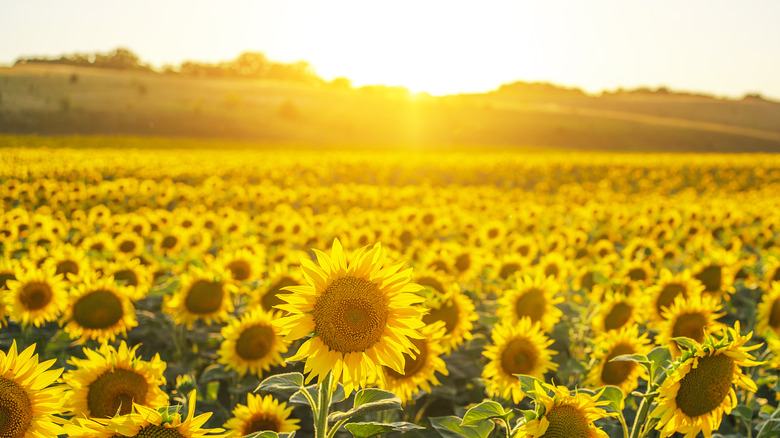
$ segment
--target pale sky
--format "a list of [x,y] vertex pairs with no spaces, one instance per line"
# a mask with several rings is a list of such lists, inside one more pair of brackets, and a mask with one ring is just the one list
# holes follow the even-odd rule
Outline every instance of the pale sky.
[[655,86],[734,97],[755,91],[778,100],[780,91],[780,1],[774,0],[579,0],[499,1],[407,0],[383,1],[357,0],[149,0],[120,1],[90,0],[0,0],[0,64],[11,65],[18,56],[52,56],[68,53],[106,52],[124,46],[155,67],[190,60],[213,62],[231,60],[244,51],[260,51],[276,62],[309,61],[322,78],[349,77],[355,85],[375,84],[400,85],[434,94],[487,91],[512,81],[549,81],[594,92],[620,87]]

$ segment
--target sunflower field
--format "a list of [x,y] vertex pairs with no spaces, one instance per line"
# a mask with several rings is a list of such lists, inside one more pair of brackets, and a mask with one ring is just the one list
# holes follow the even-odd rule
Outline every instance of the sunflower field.
[[5,147],[0,156],[0,437],[167,438],[234,437],[568,437],[780,437],[780,156],[766,155],[625,154],[491,150],[416,151],[300,149],[165,149]]

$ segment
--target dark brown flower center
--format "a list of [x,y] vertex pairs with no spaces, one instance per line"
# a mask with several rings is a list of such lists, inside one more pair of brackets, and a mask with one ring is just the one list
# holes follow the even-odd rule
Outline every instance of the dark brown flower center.
[[698,366],[690,370],[680,382],[680,386],[675,400],[678,408],[691,418],[711,412],[721,404],[730,391],[735,368],[734,360],[725,354],[698,358]]
[[564,404],[553,406],[549,411],[545,413],[545,417],[549,422],[548,428],[540,438],[591,438],[589,422],[581,410],[575,406]]
[[192,285],[187,293],[185,300],[185,305],[188,311],[197,315],[205,315],[215,313],[221,308],[225,293],[222,283],[217,281],[197,280]]
[[287,293],[281,289],[290,286],[296,286],[300,283],[289,277],[283,277],[265,293],[261,299],[261,305],[266,312],[269,312],[275,310],[275,306],[286,303],[278,296]]
[[96,290],[79,297],[73,306],[73,319],[82,327],[89,329],[105,329],[113,326],[118,323],[124,314],[121,299],[111,292],[107,290]]
[[27,392],[14,381],[0,376],[0,436],[11,438],[22,438],[31,425],[33,417],[33,410]]
[[545,296],[544,291],[536,287],[532,287],[522,293],[518,298],[515,304],[515,309],[518,319],[527,316],[534,322],[542,321],[547,305],[547,300]]
[[264,325],[256,325],[246,329],[240,334],[236,344],[236,352],[243,360],[256,360],[265,357],[271,351],[275,338],[275,333],[271,327]]
[[87,405],[90,411],[90,415],[94,417],[105,418],[113,417],[118,411],[120,415],[130,414],[133,402],[140,404],[145,403],[148,387],[148,383],[143,376],[134,371],[125,369],[115,369],[106,371],[89,384],[87,396]]
[[601,375],[601,380],[607,385],[619,386],[625,381],[633,370],[636,364],[635,362],[624,361],[610,362],[613,358],[622,355],[629,354],[633,354],[634,350],[631,346],[623,344],[616,345],[605,359],[605,363]]
[[316,331],[321,338],[323,343],[332,350],[340,353],[361,352],[376,344],[381,338],[384,331],[388,316],[388,307],[386,298],[380,290],[378,285],[363,278],[343,277],[332,281],[314,304],[313,317]]
[[50,285],[44,282],[33,281],[23,285],[19,298],[25,308],[31,311],[42,309],[50,303],[53,298],[53,292]]
[[505,348],[501,356],[501,365],[503,370],[508,374],[529,374],[535,369],[539,360],[540,353],[535,345],[531,344],[527,339],[521,338],[510,340]]

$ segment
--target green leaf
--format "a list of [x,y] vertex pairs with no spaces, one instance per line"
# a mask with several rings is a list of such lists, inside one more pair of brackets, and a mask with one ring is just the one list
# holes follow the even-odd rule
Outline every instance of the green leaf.
[[700,348],[700,344],[694,340],[690,338],[686,337],[676,337],[671,339],[676,342],[680,348],[680,349],[684,349],[690,351],[694,351],[699,348]]
[[651,362],[647,356],[639,354],[629,354],[617,356],[610,360],[610,362],[629,361],[635,362],[643,364],[650,364]]
[[222,365],[218,364],[214,364],[205,368],[199,377],[198,382],[202,384],[214,381],[222,380],[226,380],[231,376],[230,372],[225,369]]
[[255,432],[251,434],[242,438],[294,438],[296,432],[284,433],[279,434],[273,431],[263,431],[259,432]]
[[393,431],[404,432],[417,429],[424,429],[423,427],[407,422],[383,423],[366,422],[364,423],[350,423],[344,426],[352,435],[353,437],[360,438],[368,438],[377,435]]
[[606,406],[617,412],[621,412],[624,408],[624,396],[622,392],[618,387],[612,386],[607,386],[601,395],[601,399],[609,401],[609,404]]
[[259,384],[255,390],[255,392],[262,391],[277,393],[285,395],[291,395],[303,388],[304,384],[304,376],[300,373],[287,373],[272,376],[265,379]]
[[745,405],[737,405],[732,411],[732,415],[741,419],[747,424],[751,423],[753,416],[753,410],[749,407]]
[[492,421],[487,421],[482,423],[478,426],[461,426],[461,418],[454,416],[448,416],[444,417],[436,417],[428,418],[434,429],[444,438],[486,438],[493,429],[495,425]]
[[474,426],[479,424],[484,421],[487,421],[493,418],[501,418],[508,419],[512,414],[511,410],[505,410],[498,402],[487,400],[469,409],[464,416],[461,425],[466,426]]
[[658,366],[664,367],[668,364],[666,363],[671,360],[671,353],[667,347],[656,347],[646,356],[650,361]]
[[519,374],[514,374],[520,381],[520,385],[523,392],[527,394],[534,393],[535,391],[535,382],[538,382],[541,387],[543,382],[543,381],[531,376]]
[[357,392],[355,396],[353,408],[346,412],[335,412],[328,416],[328,422],[336,422],[373,412],[398,409],[402,408],[401,400],[398,396],[392,393],[374,388],[367,388]]

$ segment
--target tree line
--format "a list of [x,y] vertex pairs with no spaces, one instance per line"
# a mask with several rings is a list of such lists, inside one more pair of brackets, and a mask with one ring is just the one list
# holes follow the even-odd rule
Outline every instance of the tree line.
[[234,60],[215,63],[209,63],[193,61],[184,61],[178,67],[170,65],[164,66],[160,71],[146,63],[142,62],[136,54],[125,48],[118,48],[108,53],[74,54],[63,55],[56,57],[21,57],[16,60],[14,65],[44,64],[53,64],[135,71],[144,71],[152,73],[171,74],[199,77],[222,78],[253,78],[272,79],[312,83],[324,83],[308,62],[302,61],[291,63],[282,63],[269,60],[262,52],[244,52]]

